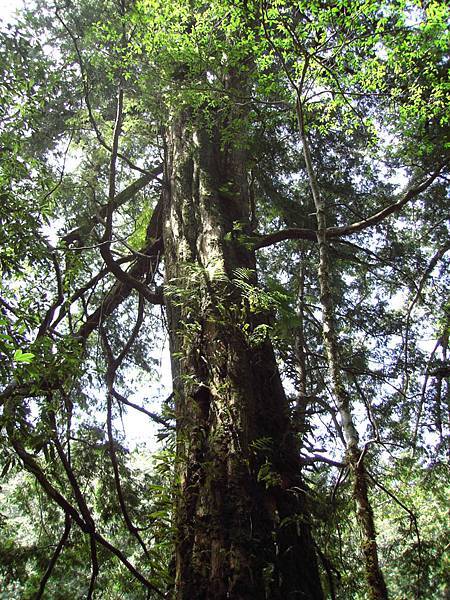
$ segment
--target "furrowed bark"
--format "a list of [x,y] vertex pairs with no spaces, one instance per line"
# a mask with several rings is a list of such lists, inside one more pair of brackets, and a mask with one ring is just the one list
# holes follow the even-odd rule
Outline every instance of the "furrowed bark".
[[254,253],[232,236],[234,225],[238,222],[245,232],[250,232],[249,202],[244,152],[220,139],[217,128],[201,130],[187,111],[176,118],[167,134],[166,191],[164,214],[164,237],[166,280],[166,303],[169,321],[177,428],[177,468],[179,483],[176,508],[175,600],[235,599],[240,600],[295,598],[323,599],[315,556],[307,519],[297,446],[290,428],[289,408],[280,379],[272,347],[267,338],[256,340],[256,328],[265,323],[265,315],[251,312],[237,281],[237,269],[247,269],[252,282],[256,285]]

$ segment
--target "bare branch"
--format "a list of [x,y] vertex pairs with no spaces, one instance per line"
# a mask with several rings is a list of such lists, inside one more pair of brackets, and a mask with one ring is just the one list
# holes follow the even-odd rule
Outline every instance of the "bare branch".
[[114,388],[112,391],[113,396],[120,402],[135,409],[136,410],[141,412],[146,415],[152,420],[161,425],[169,429],[175,429],[175,427],[169,423],[169,421],[155,413],[147,410],[143,407],[139,405],[132,402],[118,392]]
[[[337,227],[330,227],[325,230],[326,240],[349,236],[378,224],[391,215],[400,211],[405,205],[424,191],[438,178],[446,163],[442,163],[426,180],[419,184],[406,190],[398,201],[390,205],[364,220],[348,225]],[[317,232],[311,229],[295,228],[288,228],[283,230],[261,236],[253,245],[255,250],[275,244],[288,239],[302,239],[317,242]]]
[[54,567],[68,539],[70,533],[72,522],[71,518],[66,512],[65,517],[65,525],[63,533],[60,540],[57,545],[44,575],[40,583],[39,589],[35,598],[35,600],[40,600],[43,596],[45,589],[46,584],[50,577],[52,573]]
[[61,271],[57,256],[54,250],[51,255],[52,260],[55,272],[57,283],[57,296],[49,308],[41,324],[37,333],[36,338],[37,339],[41,337],[45,334],[47,330],[50,325],[53,318],[56,310],[64,301],[64,297],[62,277]]

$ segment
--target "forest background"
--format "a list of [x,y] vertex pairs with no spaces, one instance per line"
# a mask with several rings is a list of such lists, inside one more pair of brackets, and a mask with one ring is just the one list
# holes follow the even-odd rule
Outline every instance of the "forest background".
[[[450,593],[448,547],[449,365],[448,186],[449,146],[448,66],[449,10],[444,2],[249,1],[179,2],[109,0],[39,1],[0,28],[0,225],[0,340],[1,418],[0,598],[265,598],[269,597],[443,599]],[[161,356],[171,354],[173,388],[161,374]]]

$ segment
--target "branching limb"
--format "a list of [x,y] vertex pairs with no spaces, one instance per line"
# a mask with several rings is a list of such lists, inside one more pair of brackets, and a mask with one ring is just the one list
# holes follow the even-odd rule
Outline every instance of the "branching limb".
[[[143,277],[150,271],[155,274],[161,257],[162,247],[162,201],[160,200],[154,210],[149,224],[147,237],[148,239],[147,246],[142,253],[149,258],[139,255],[134,263],[128,271],[129,275],[135,280]],[[134,287],[128,280],[126,281],[118,280],[106,294],[103,300],[97,309],[89,316],[84,324],[78,331],[77,336],[82,341],[86,340],[90,333],[96,329],[101,321],[109,316],[130,294]],[[147,289],[147,301],[151,295],[152,304],[163,304],[163,298],[161,294],[156,293],[152,293]]]
[[124,566],[132,573],[135,578],[143,584],[146,588],[151,590],[161,597],[165,597],[164,593],[156,587],[149,581],[128,560],[123,552],[109,542],[97,531],[92,529],[91,525],[85,522],[83,518],[76,509],[50,482],[34,457],[28,453],[20,442],[19,438],[15,429],[16,416],[15,414],[16,408],[13,400],[9,399],[5,404],[4,413],[6,417],[6,428],[8,436],[12,446],[23,463],[26,470],[34,476],[50,500],[54,501],[64,512],[66,515],[70,516],[83,532],[93,536],[97,542],[117,557]]
[[[84,64],[84,62],[76,36],[74,34],[62,18],[58,7],[55,7],[55,13],[56,17],[70,38],[74,46],[77,57],[80,70],[83,88],[84,98],[90,122],[98,141],[108,152],[112,152],[111,147],[106,142],[96,121],[90,99],[90,94],[89,89],[88,78]],[[126,156],[119,153],[117,156],[133,169],[144,174],[149,174],[148,170],[142,168],[135,164]]]
[[[438,178],[446,164],[442,163],[430,176],[419,184],[411,187],[404,192],[398,201],[381,210],[364,220],[348,225],[337,227],[330,227],[325,229],[325,236],[327,240],[340,238],[352,235],[362,231],[380,223],[389,216],[398,212],[409,202],[425,190]],[[257,250],[290,239],[300,239],[313,241],[317,241],[317,232],[311,229],[295,228],[288,228],[283,230],[271,233],[260,237],[255,243],[253,247]]]
[[340,468],[345,468],[346,464],[329,458],[320,454],[314,453],[311,457],[303,454],[301,456],[301,460],[302,464],[311,465],[317,462],[322,462],[329,465]]
[[403,193],[398,201],[390,205],[364,220],[349,225],[338,227],[332,227],[327,229],[326,235],[328,239],[348,236],[366,229],[380,223],[389,216],[400,211],[405,205],[424,191],[429,188],[432,183],[438,178],[447,163],[441,163],[433,173],[420,183],[415,185],[410,185]]
[[136,323],[130,336],[117,358],[114,357],[107,335],[102,324],[100,326],[100,333],[108,365],[106,377],[107,389],[107,426],[109,453],[113,470],[116,489],[120,507],[127,528],[140,544],[146,556],[149,556],[147,548],[138,530],[133,523],[129,515],[125,500],[121,483],[119,468],[115,447],[115,443],[112,426],[112,404],[115,375],[123,360],[133,344],[140,330],[142,324],[144,312],[144,305],[142,297],[140,296]]
[[[417,579],[418,592],[421,579],[422,565],[422,546],[420,534],[418,525],[417,518],[413,511],[405,504],[392,492],[382,484],[380,482],[371,472],[367,472],[367,474],[374,484],[384,492],[409,515],[414,529],[417,541],[417,546],[419,562],[418,571],[416,581]],[[421,597],[419,592],[416,597]]]
[[152,420],[157,423],[169,429],[176,429],[170,422],[159,415],[153,412],[149,411],[143,407],[137,404],[132,402],[113,388],[111,392],[115,399],[121,403],[131,407],[147,416]]
[[[405,382],[403,386],[403,391],[406,395],[409,385],[409,371],[408,367],[409,355],[409,335],[411,323],[411,316],[413,310],[420,298],[425,285],[437,264],[450,249],[450,242],[447,242],[435,253],[427,267],[418,285],[416,294],[410,304],[407,312],[405,328],[404,351],[404,360]],[[418,412],[418,418],[415,431],[414,440],[414,447],[417,439],[418,424],[420,419],[424,398],[424,392],[423,390],[421,401],[420,409]],[[429,374],[427,368],[427,372],[425,375],[425,390],[427,381]],[[433,356],[436,349],[434,349]]]
[[317,236],[316,231],[312,229],[296,228],[289,228],[261,236],[254,244],[254,249],[256,250],[273,245],[286,240],[290,239],[294,240],[295,239],[307,240],[317,242]]
[[145,298],[152,304],[154,301],[154,294],[150,291],[145,283],[135,277],[128,271],[123,270],[114,258],[111,252],[111,248],[113,228],[113,210],[116,193],[116,163],[118,155],[118,147],[122,124],[123,112],[123,89],[119,84],[117,103],[115,124],[113,134],[113,145],[111,150],[111,154],[109,174],[109,190],[108,195],[109,201],[107,206],[105,222],[105,230],[99,247],[101,255],[107,267],[116,277],[121,282],[134,288]]

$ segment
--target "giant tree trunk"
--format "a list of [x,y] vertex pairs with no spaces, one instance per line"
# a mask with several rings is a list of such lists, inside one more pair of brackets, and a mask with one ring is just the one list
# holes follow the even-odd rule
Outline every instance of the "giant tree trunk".
[[243,151],[223,144],[217,129],[195,128],[187,111],[176,119],[167,134],[166,181],[164,236],[167,304],[177,418],[177,466],[179,482],[176,510],[176,577],[174,597],[178,600],[245,600],[292,598],[322,599],[322,595],[314,549],[305,512],[305,492],[302,486],[295,439],[290,430],[289,410],[271,345],[267,339],[257,340],[254,331],[264,320],[264,314],[252,312],[237,282],[236,269],[247,269],[256,284],[254,253],[234,236],[237,222],[243,232],[249,229],[249,207]]

